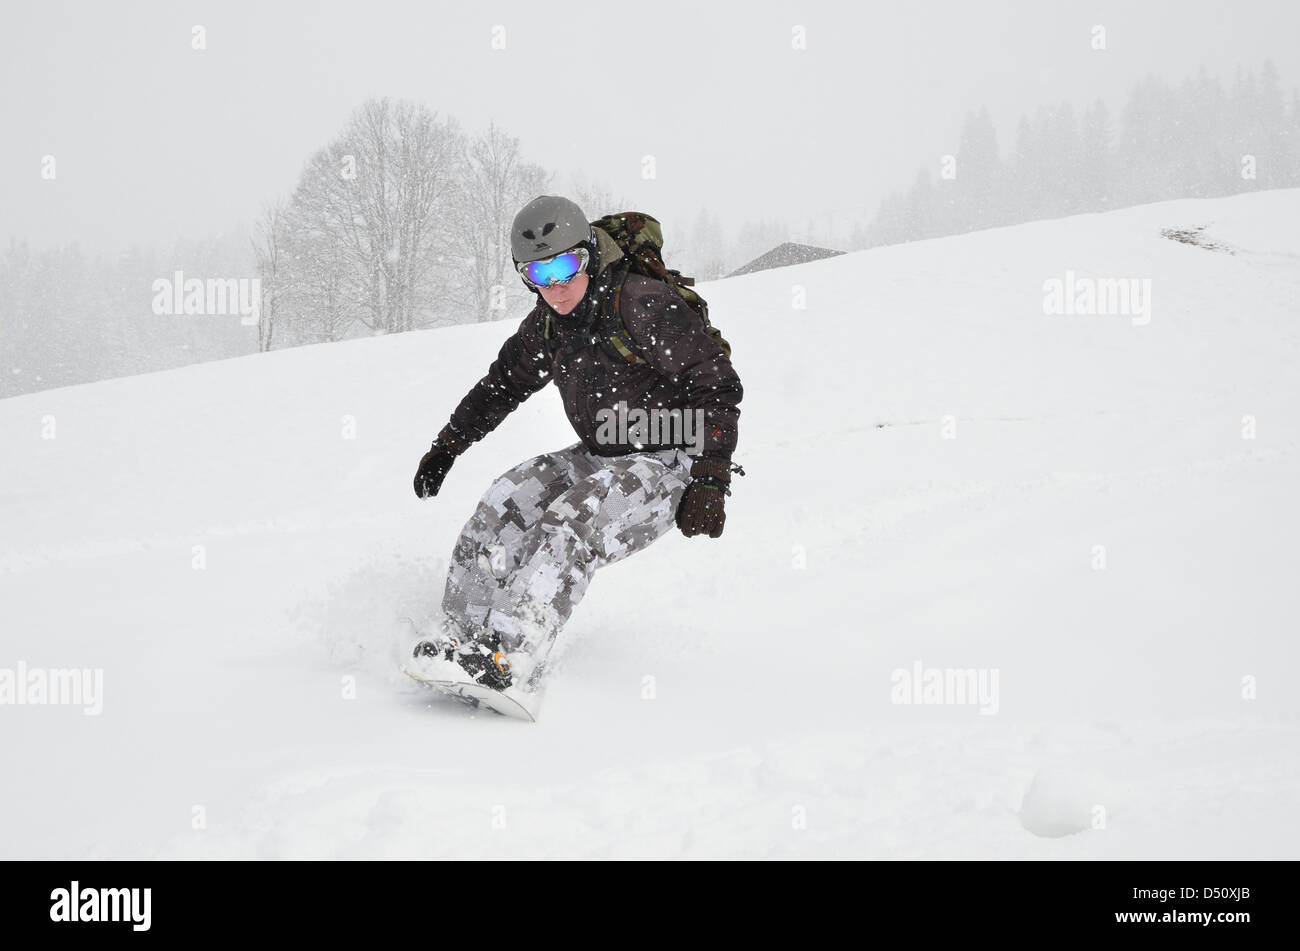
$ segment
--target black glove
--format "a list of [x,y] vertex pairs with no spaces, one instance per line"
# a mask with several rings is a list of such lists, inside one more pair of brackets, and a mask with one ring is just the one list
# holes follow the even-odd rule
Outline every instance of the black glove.
[[417,498],[427,498],[437,494],[447,473],[454,462],[455,454],[448,448],[435,441],[428,452],[422,457],[414,479],[414,488]]
[[731,466],[727,461],[701,457],[693,460],[691,468],[692,479],[681,499],[676,515],[677,525],[685,536],[705,534],[712,538],[720,537],[725,523],[724,501],[729,492]]

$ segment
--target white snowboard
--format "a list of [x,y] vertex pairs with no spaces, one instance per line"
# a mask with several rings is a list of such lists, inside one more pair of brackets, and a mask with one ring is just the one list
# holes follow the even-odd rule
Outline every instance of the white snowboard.
[[534,723],[540,706],[541,694],[540,689],[533,692],[527,692],[515,686],[500,690],[466,680],[467,676],[456,664],[441,660],[427,660],[420,662],[411,662],[400,669],[411,678],[475,707],[484,706],[499,714],[525,720]]

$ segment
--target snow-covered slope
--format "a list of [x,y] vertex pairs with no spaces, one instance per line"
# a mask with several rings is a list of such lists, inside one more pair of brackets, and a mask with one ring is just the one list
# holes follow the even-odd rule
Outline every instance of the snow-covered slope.
[[[399,618],[431,619],[454,536],[491,478],[525,457],[574,442],[553,389],[537,395],[454,467],[439,498],[417,502],[409,485],[419,455],[518,320],[300,349],[0,401],[0,667],[103,669],[102,714],[72,706],[0,705],[0,856],[939,856],[1300,857],[1300,703],[1296,703],[1300,446],[1300,191],[1156,205],[880,249],[703,286],[744,381],[738,478],[722,539],[671,537],[598,575],[567,632],[540,722],[531,726],[437,701],[394,671],[408,644]],[[1044,282],[1080,278],[1150,279],[1150,316],[1045,314]],[[976,669],[989,692],[978,703],[899,704],[902,673]],[[1191,232],[1215,250],[1162,237],[1164,230]]]

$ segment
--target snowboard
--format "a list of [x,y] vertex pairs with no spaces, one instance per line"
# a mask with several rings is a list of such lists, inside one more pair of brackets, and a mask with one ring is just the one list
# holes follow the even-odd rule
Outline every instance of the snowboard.
[[[499,690],[471,680],[469,674],[456,663],[439,657],[411,658],[400,669],[409,677],[475,708],[483,706],[498,714],[536,723],[542,699],[543,677],[547,670],[555,637],[553,633],[538,650],[512,653],[510,657],[518,678],[510,688]],[[411,633],[418,633],[418,626],[408,617],[406,621]]]
[[411,666],[404,666],[400,669],[409,677],[473,707],[483,706],[499,714],[535,723],[540,701],[540,693],[528,693],[515,686],[500,690],[469,681],[466,674],[455,665],[448,663],[446,671],[415,669]]

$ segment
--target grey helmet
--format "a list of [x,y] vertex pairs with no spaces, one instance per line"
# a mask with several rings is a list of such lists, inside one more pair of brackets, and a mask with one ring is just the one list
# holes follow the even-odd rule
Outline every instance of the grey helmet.
[[546,259],[581,244],[587,245],[594,262],[597,247],[593,230],[582,210],[575,202],[563,197],[542,195],[532,200],[516,214],[511,229],[511,249],[515,264]]

